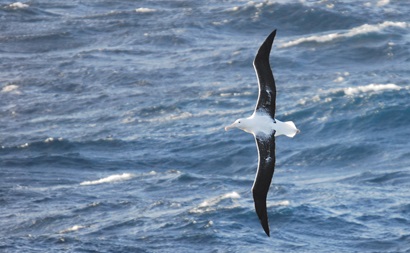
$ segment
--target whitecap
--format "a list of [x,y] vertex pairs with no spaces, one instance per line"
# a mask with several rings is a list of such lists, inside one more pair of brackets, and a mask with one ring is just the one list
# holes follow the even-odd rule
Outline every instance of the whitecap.
[[409,89],[410,86],[405,87],[401,87],[392,83],[387,84],[370,84],[361,86],[353,87],[341,88],[337,88],[326,90],[319,89],[319,94],[309,98],[305,97],[299,100],[297,104],[304,105],[308,102],[312,102],[317,103],[315,102],[323,101],[327,103],[333,100],[331,97],[327,97],[328,95],[343,92],[346,96],[351,96],[355,95],[359,93],[363,93],[376,92],[398,90],[405,89]]
[[20,2],[16,2],[11,4],[7,7],[9,7],[13,9],[22,9],[27,8],[30,6],[28,5]]
[[[201,213],[208,212],[212,211],[216,209],[216,205],[218,205],[222,200],[227,199],[236,199],[240,198],[240,195],[236,192],[230,192],[232,193],[228,193],[209,199],[205,200],[201,203],[198,206],[198,207],[192,209],[190,212],[195,213]],[[234,207],[236,206],[235,204]]]
[[374,32],[378,32],[386,28],[390,27],[407,28],[408,24],[405,22],[398,22],[386,21],[379,24],[372,25],[366,24],[351,29],[346,32],[342,33],[333,33],[317,36],[313,36],[305,37],[294,40],[284,43],[279,46],[280,48],[284,48],[298,45],[307,42],[313,42],[322,43],[332,41],[341,38],[346,38],[369,33]]
[[240,195],[236,192],[233,192],[225,194],[222,196],[222,199],[230,198],[232,199],[236,199],[240,198]]
[[135,177],[135,175],[130,173],[124,173],[122,174],[117,174],[102,178],[98,180],[90,181],[85,181],[80,183],[80,185],[93,185],[105,183],[109,183],[121,181],[128,180],[134,177]]
[[54,140],[54,138],[50,137],[48,138],[43,142],[47,143],[55,141]]
[[63,233],[73,232],[83,228],[85,228],[85,226],[78,225],[74,225],[74,226],[67,229],[63,230],[59,232],[60,234]]
[[1,92],[5,93],[9,93],[14,92],[12,93],[20,94],[20,92],[18,90],[19,86],[13,84],[9,84],[11,85],[4,86],[1,91]]
[[215,223],[211,220],[203,227],[207,228],[212,227],[214,224]]
[[56,139],[52,137],[49,137],[45,139],[44,142],[45,143],[50,143],[56,141],[63,141],[63,139],[64,138],[60,137]]
[[151,13],[156,12],[156,9],[146,8],[140,7],[142,8],[138,8],[134,10],[138,13]]
[[21,148],[26,148],[30,145],[27,143],[25,143],[19,146]]
[[224,24],[229,23],[229,20],[227,19],[225,19],[221,21],[215,21],[211,23],[216,26],[220,26]]
[[380,7],[386,5],[390,3],[390,0],[379,0],[376,5],[376,6]]
[[221,196],[215,197],[215,198],[203,201],[199,206],[200,207],[202,207],[213,206],[217,204],[221,201],[228,198],[235,199],[241,198],[240,197],[240,195],[236,192],[230,192],[232,193],[227,193]]
[[344,77],[340,76],[338,77],[337,78],[332,81],[334,82],[343,82],[345,80]]
[[391,83],[387,84],[371,84],[363,86],[353,87],[344,88],[343,90],[346,95],[353,95],[357,93],[364,92],[374,92],[386,90],[399,90],[402,88],[401,87],[395,84]]
[[326,97],[325,100],[326,103],[332,102],[333,99],[329,97]]
[[270,206],[288,206],[290,205],[290,201],[288,200],[284,200],[282,201],[275,202]]

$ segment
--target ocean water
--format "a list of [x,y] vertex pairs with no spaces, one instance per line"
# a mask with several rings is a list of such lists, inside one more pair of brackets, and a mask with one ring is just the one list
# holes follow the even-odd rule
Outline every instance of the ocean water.
[[[129,1],[75,1],[47,0],[17,2],[0,0],[0,252],[410,252],[410,9],[410,2],[397,0],[319,1],[193,1]],[[274,28],[278,30],[271,56],[271,62],[277,85],[277,119],[294,121],[302,133],[292,138],[277,137],[277,164],[268,200],[271,237],[265,236],[254,210],[251,189],[256,170],[257,152],[253,137],[241,131],[224,132],[224,126],[253,112],[258,90],[252,62],[259,45]]]

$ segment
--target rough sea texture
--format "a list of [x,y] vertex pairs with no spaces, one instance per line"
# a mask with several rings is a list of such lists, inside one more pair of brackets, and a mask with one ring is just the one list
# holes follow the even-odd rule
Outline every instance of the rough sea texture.
[[[0,252],[343,252],[410,252],[410,2],[402,0],[252,1],[225,0],[123,1],[78,1],[46,0],[18,2],[0,0]],[[256,102],[258,89],[252,62],[258,47],[273,29],[278,30],[271,56],[271,64],[277,83],[277,119],[294,121],[302,133],[293,138],[277,137],[277,166],[268,198],[271,238],[265,236],[254,210],[251,189],[256,170],[257,154],[253,136],[238,130],[225,132],[223,127],[238,118],[251,115]]]

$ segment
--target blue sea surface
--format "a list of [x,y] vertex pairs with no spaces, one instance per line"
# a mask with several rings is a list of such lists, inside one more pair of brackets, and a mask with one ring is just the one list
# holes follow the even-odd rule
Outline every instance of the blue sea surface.
[[[0,252],[367,252],[410,252],[410,2],[397,0],[257,1],[211,1],[177,0],[170,1],[46,0],[18,2],[0,0]],[[267,200],[271,237],[266,236],[255,213],[251,191],[257,164],[257,151],[253,136],[238,130],[225,132],[224,127],[238,118],[252,115],[258,94],[257,81],[252,64],[257,49],[273,28],[278,30],[271,56],[271,63],[277,86],[277,118],[283,121],[292,120],[302,132],[293,138],[278,137],[276,141],[276,170]]]

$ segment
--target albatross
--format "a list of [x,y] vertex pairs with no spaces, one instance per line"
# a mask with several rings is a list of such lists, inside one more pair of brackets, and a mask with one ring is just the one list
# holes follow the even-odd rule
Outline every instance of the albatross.
[[282,135],[293,137],[300,132],[292,121],[283,122],[275,119],[276,95],[276,87],[274,77],[270,65],[269,58],[273,42],[277,31],[275,29],[265,40],[259,49],[253,63],[258,81],[259,91],[258,99],[253,113],[250,117],[237,119],[233,124],[225,127],[226,131],[233,128],[237,128],[254,135],[258,152],[258,166],[256,176],[252,188],[254,203],[257,215],[266,234],[270,236],[266,202],[269,189],[274,172],[275,166],[275,137]]

